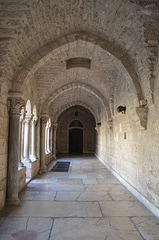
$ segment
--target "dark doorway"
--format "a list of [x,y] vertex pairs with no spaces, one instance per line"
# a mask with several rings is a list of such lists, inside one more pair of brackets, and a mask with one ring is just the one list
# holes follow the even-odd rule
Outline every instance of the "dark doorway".
[[69,153],[83,153],[83,130],[81,129],[70,129],[69,132]]

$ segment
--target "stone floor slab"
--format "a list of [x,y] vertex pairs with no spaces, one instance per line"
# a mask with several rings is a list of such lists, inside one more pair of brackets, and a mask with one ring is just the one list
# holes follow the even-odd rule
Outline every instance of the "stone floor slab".
[[113,192],[112,190],[109,194],[111,195],[112,200],[117,201],[136,201],[136,198],[133,196],[128,192],[123,193],[117,192]]
[[83,184],[98,184],[97,180],[95,178],[91,178],[89,179],[85,179],[81,180],[83,181]]
[[82,184],[82,180],[80,179],[61,179],[63,178],[57,180],[59,181],[56,181],[60,184],[68,184],[71,185],[69,184],[74,185],[78,185]]
[[35,201],[29,202],[31,201],[25,201],[18,207],[9,214],[11,216],[20,216],[49,217],[100,217],[102,216],[98,203],[94,202],[51,202],[45,201],[41,202],[39,201]]
[[152,214],[141,204],[137,201],[108,201],[106,202],[100,202],[100,204],[102,211],[105,217],[106,216],[122,216],[152,216]]
[[33,201],[54,201],[55,195],[56,197],[56,192],[39,192],[33,199]]
[[20,200],[33,200],[35,197],[39,192],[37,191],[25,191],[21,192],[19,196]]
[[76,201],[80,195],[82,193],[80,192],[57,192],[57,194],[55,200],[58,201]]
[[[129,221],[129,219],[118,220],[119,222],[116,220],[115,224],[112,220],[111,225],[108,218],[104,219],[98,218],[91,219],[85,218],[87,219],[75,218],[77,219],[72,218],[74,219],[56,219],[54,223],[54,227],[52,232],[51,235],[51,240],[85,240],[83,239],[90,240],[142,240],[142,238],[140,235]],[[126,229],[123,229],[122,225],[123,225],[126,224]],[[124,224],[121,224],[121,220],[122,222]]]
[[109,194],[105,192],[82,192],[79,196],[77,200],[80,201],[110,201],[112,200]]
[[108,192],[119,193],[123,193],[123,195],[126,191],[127,193],[127,191],[123,186],[114,184],[90,184],[91,185],[86,185],[85,187],[86,191],[96,192],[100,191],[101,192],[105,192],[103,191]]
[[132,220],[139,231],[145,240],[159,240],[159,220],[154,217],[133,217]]
[[0,240],[4,240],[2,239],[8,240],[12,239],[23,240],[37,240],[35,239],[42,240],[48,240],[52,225],[53,220],[50,218],[36,218],[16,217],[8,217],[3,223],[0,227]]

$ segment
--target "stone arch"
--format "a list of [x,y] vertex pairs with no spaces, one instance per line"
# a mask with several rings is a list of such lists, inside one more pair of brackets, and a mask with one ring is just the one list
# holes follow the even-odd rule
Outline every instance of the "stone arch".
[[97,45],[110,53],[116,57],[123,65],[129,74],[131,78],[135,88],[138,99],[139,102],[144,99],[143,93],[141,87],[139,80],[139,78],[131,59],[127,52],[119,46],[113,42],[113,43],[99,35],[96,35],[90,32],[80,31],[81,32],[76,32],[59,38],[55,40],[53,40],[48,43],[44,45],[32,54],[26,61],[23,65],[20,71],[18,71],[18,72],[14,78],[13,85],[12,84],[13,91],[18,89],[13,89],[16,88],[21,88],[23,83],[31,76],[35,73],[38,67],[38,62],[42,59],[48,54],[55,49],[65,44],[73,42],[79,40],[83,40]]
[[64,91],[67,91],[74,88],[81,88],[89,92],[91,92],[91,94],[95,95],[105,107],[107,113],[108,119],[111,119],[111,113],[109,105],[107,101],[100,91],[89,85],[82,83],[72,83],[65,85],[61,88],[56,90],[54,93],[49,96],[47,100],[44,105],[45,106],[46,106],[46,102],[47,102],[48,105],[56,99],[59,95],[64,93]]
[[98,119],[98,116],[97,115],[92,108],[88,105],[82,102],[77,101],[72,103],[71,103],[64,106],[62,107],[64,108],[61,108],[54,114],[53,119],[54,123],[57,123],[58,118],[62,112],[63,112],[67,109],[76,105],[82,106],[83,107],[87,109],[91,112],[94,117],[97,123]]

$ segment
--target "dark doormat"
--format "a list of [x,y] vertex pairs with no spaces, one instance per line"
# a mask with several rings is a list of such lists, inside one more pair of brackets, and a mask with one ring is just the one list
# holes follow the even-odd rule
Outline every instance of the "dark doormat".
[[51,170],[51,171],[56,172],[68,172],[69,168],[70,162],[57,162]]

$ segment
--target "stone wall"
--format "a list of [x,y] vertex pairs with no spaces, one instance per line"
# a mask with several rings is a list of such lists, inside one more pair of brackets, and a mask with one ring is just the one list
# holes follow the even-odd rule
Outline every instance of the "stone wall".
[[8,139],[8,119],[7,104],[7,100],[6,91],[3,89],[1,89],[0,96],[0,210],[4,205],[6,197],[6,193],[7,175],[7,163]]
[[93,115],[87,110],[82,107],[80,107],[78,106],[79,117],[75,117],[75,107],[71,107],[71,108],[63,112],[59,117],[58,121],[57,138],[57,151],[60,153],[68,153],[69,151],[69,126],[72,121],[76,119],[82,122],[83,124],[83,153],[94,153],[95,149],[95,121]]
[[[136,98],[134,89],[130,81],[124,83],[121,79],[118,83],[115,91],[113,128],[109,130],[106,126],[104,117],[102,120],[102,126],[98,132],[97,149],[97,154],[112,170],[116,174],[122,179],[123,179],[131,186],[140,193],[154,205],[159,208],[159,182],[158,184],[159,168],[158,162],[159,156],[159,94],[158,96],[159,88],[158,82],[156,79],[155,98],[155,104],[147,104],[148,109],[147,124],[147,128],[145,131],[141,126],[136,111],[136,107],[138,107],[137,98]],[[118,113],[116,109],[119,105],[126,106],[126,114]]]

